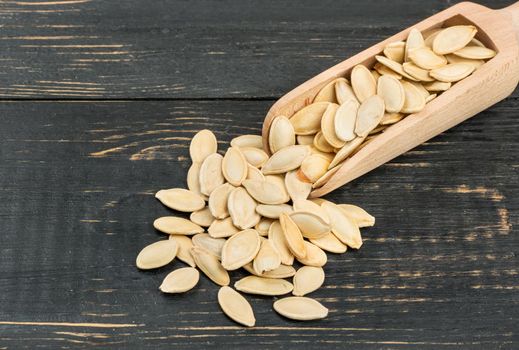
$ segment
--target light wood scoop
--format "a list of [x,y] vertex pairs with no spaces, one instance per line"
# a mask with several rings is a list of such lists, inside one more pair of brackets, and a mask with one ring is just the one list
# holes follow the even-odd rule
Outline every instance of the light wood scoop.
[[276,116],[283,115],[289,118],[297,111],[311,103],[314,97],[324,85],[339,77],[348,77],[352,68],[359,63],[371,67],[375,62],[374,56],[380,54],[386,45],[392,42],[405,40],[411,28],[415,28],[422,32],[430,29],[461,24],[472,24],[478,28],[477,38],[490,48],[496,51],[497,55],[479,68],[471,75],[457,83],[450,89],[427,104],[421,112],[410,115],[390,127],[346,161],[334,175],[321,187],[313,190],[310,197],[318,197],[326,194],[366,173],[484,110],[494,104],[510,95],[519,83],[519,2],[500,10],[493,10],[474,3],[464,2],[443,11],[385,40],[321,73],[297,87],[282,97],[271,107],[264,121],[262,133],[265,150],[269,153],[268,145],[269,127]]

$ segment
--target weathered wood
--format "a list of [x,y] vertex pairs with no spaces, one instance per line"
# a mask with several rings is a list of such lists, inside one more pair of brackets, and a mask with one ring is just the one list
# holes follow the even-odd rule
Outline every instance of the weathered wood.
[[[0,98],[240,98],[247,97],[275,99],[316,74],[458,1],[402,0],[381,3],[377,0],[355,1],[319,1],[305,0],[297,2],[270,0],[259,5],[253,0],[196,1],[137,0],[111,1],[73,0],[54,1],[11,0],[0,2]],[[494,8],[500,8],[510,4],[511,0],[489,0],[480,2]]]
[[[366,242],[361,250],[338,256],[329,254],[324,288],[311,294],[331,309],[328,319],[305,323],[285,320],[272,311],[272,299],[247,295],[256,313],[257,327],[246,331],[222,315],[216,301],[217,287],[203,276],[197,288],[184,295],[170,296],[160,293],[157,286],[170,270],[184,265],[180,261],[155,271],[137,271],[133,261],[142,246],[164,237],[152,228],[154,218],[171,212],[152,197],[157,189],[183,185],[188,167],[188,140],[199,128],[215,129],[222,151],[231,137],[245,133],[259,133],[264,112],[270,107],[270,101],[0,102],[2,125],[0,132],[0,225],[2,229],[0,251],[0,348],[32,348],[88,347],[92,345],[123,349],[202,348],[326,348],[384,349],[517,348],[519,237],[514,229],[519,223],[519,153],[517,99],[512,97],[329,195],[334,201],[360,204],[377,217],[376,227],[362,231]],[[238,271],[231,276],[234,282],[244,272]]]

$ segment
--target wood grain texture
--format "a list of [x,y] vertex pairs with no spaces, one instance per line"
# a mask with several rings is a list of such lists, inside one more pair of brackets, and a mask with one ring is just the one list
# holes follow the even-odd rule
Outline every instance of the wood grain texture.
[[[458,2],[441,0],[412,0],[320,1],[304,0],[296,2],[269,0],[258,6],[254,0],[235,1],[231,0],[215,1],[128,0],[122,1],[82,0],[62,1],[11,0],[0,2],[0,98],[221,98],[277,98],[318,73],[425,18]],[[492,8],[500,8],[510,4],[511,0],[479,1]]]
[[[217,287],[204,276],[195,290],[175,297],[160,293],[157,286],[170,270],[184,265],[178,261],[156,271],[137,271],[133,261],[142,246],[164,237],[152,228],[154,218],[171,212],[152,197],[156,190],[184,184],[188,163],[188,139],[200,128],[214,129],[222,151],[232,137],[244,133],[260,133],[262,116],[271,102],[246,101],[66,102],[1,102],[2,127],[0,131],[0,226],[2,230],[0,249],[0,346],[4,348],[46,348],[103,346],[113,348],[157,349],[174,347],[190,349],[231,347],[320,349],[325,348],[386,349],[517,348],[519,238],[515,228],[519,223],[519,158],[517,98],[511,98],[327,196],[334,201],[360,204],[377,217],[376,227],[363,230],[364,248],[338,256],[329,254],[324,287],[313,295],[331,310],[328,319],[304,323],[286,320],[274,313],[271,298],[247,296],[256,312],[257,328],[246,330],[237,326],[223,315],[216,301]],[[244,274],[241,270],[231,275],[234,282]]]

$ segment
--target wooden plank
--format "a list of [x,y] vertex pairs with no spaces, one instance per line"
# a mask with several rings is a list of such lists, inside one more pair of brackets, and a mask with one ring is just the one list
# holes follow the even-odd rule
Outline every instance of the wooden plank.
[[[139,272],[134,265],[135,256],[144,245],[165,237],[153,230],[151,223],[156,217],[171,213],[152,197],[158,189],[183,185],[189,163],[187,146],[192,134],[203,127],[215,130],[222,151],[232,136],[260,132],[261,119],[270,104],[266,101],[1,102],[2,127],[0,131],[0,224],[2,231],[0,255],[0,348],[53,348],[98,345],[114,348],[221,348],[222,344],[234,348],[324,348],[386,349],[517,348],[519,237],[514,229],[519,223],[519,143],[516,133],[519,123],[516,114],[517,99],[509,99],[328,196],[335,201],[359,204],[377,216],[377,226],[362,231],[366,242],[361,250],[329,256],[324,287],[312,295],[331,309],[328,319],[305,323],[286,320],[272,312],[272,298],[248,296],[256,313],[258,327],[245,331],[223,315],[216,302],[217,287],[203,276],[197,288],[185,295],[167,296],[156,289],[166,274],[183,263],[176,262],[157,271]],[[232,274],[233,281],[245,274],[241,271]]]
[[[459,1],[401,0],[381,3],[377,0],[355,1],[319,1],[305,0],[297,2],[270,0],[258,6],[253,0],[237,1],[228,0],[213,2],[201,0],[190,1],[142,0],[111,1],[69,0],[59,1],[12,0],[0,2],[0,98],[80,98],[84,99],[107,98],[244,98],[275,99],[312,76],[383,39]],[[488,0],[480,2],[496,9],[511,4],[511,0]]]

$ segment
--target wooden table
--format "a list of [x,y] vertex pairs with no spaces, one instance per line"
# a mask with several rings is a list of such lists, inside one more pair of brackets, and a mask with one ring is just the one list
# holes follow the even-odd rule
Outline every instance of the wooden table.
[[[123,349],[210,348],[225,349],[254,348],[445,349],[455,348],[508,349],[519,348],[519,236],[516,228],[519,223],[519,93],[328,196],[331,200],[361,205],[377,217],[376,227],[363,230],[364,248],[338,256],[330,254],[325,285],[314,296],[331,310],[328,319],[304,323],[286,320],[272,311],[272,298],[248,297],[256,313],[257,327],[248,330],[238,326],[222,314],[216,301],[217,287],[203,276],[196,291],[169,297],[156,289],[166,274],[182,262],[151,272],[138,271],[133,263],[140,248],[162,237],[150,225],[156,217],[169,213],[152,195],[159,189],[185,185],[190,137],[200,128],[214,129],[223,150],[231,138],[244,133],[260,133],[262,119],[271,104],[285,92],[326,68],[396,32],[456,2],[435,0],[355,1],[205,1],[126,0],[122,1],[69,0],[63,1],[12,0],[0,2],[0,186],[0,349],[71,348],[96,346]],[[481,1],[496,8],[509,5],[512,0]]]

